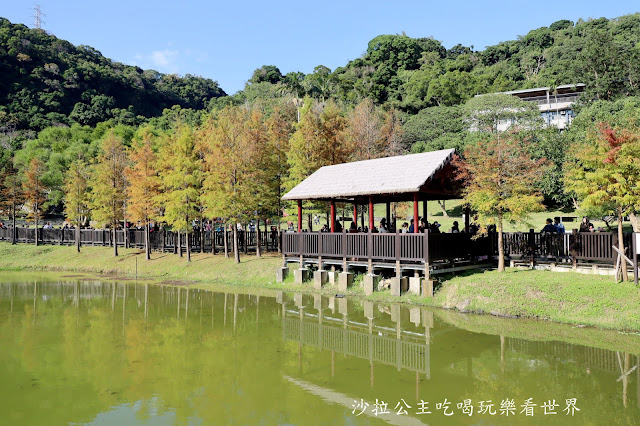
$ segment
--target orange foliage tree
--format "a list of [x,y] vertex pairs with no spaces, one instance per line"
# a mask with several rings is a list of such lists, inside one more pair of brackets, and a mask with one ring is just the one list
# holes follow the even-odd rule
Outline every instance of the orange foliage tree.
[[[571,157],[566,166],[565,183],[568,190],[576,193],[581,201],[580,207],[588,211],[597,211],[603,215],[614,214],[618,222],[618,241],[620,253],[625,253],[622,224],[624,215],[640,211],[640,129],[634,126],[612,128],[608,123],[601,123],[587,136],[586,140],[575,143],[570,149]],[[627,263],[621,260],[622,280],[628,280]]]
[[34,157],[30,162],[24,173],[25,173],[25,177],[23,186],[23,190],[26,203],[25,203],[29,209],[28,218],[33,219],[35,223],[35,245],[38,246],[38,221],[42,216],[41,210],[42,205],[46,200],[45,186],[43,184],[41,178],[46,169],[44,164],[39,158]]
[[157,170],[157,159],[154,150],[153,131],[148,127],[141,129],[139,138],[134,138],[129,153],[129,167],[124,170],[129,184],[127,198],[127,214],[133,221],[140,222],[144,228],[145,250],[146,259],[150,260],[150,222],[159,216],[157,198],[160,192],[160,182]]

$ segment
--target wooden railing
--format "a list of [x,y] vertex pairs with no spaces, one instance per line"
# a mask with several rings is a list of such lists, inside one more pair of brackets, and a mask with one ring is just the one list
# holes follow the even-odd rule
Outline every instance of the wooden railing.
[[[464,233],[449,234],[357,233],[284,232],[283,237],[283,253],[287,256],[317,257],[366,261],[416,263],[448,262],[459,260],[478,260],[495,258],[498,254],[497,233],[490,233],[485,236],[477,237]],[[600,263],[609,265],[615,263],[616,254],[612,247],[617,244],[617,234],[604,232],[588,233],[547,234],[532,231],[528,232],[504,233],[503,245],[506,258],[513,260],[522,259]],[[632,233],[624,234],[625,247],[631,247]]]
[[[219,252],[223,250],[225,237],[226,237],[229,250],[233,250],[233,233],[221,231],[205,231],[195,230],[188,235],[188,242],[193,251]],[[50,229],[38,228],[38,244],[72,245],[76,244],[76,229]],[[80,229],[80,245],[91,246],[112,246],[113,240],[113,233],[107,229]],[[177,237],[176,232],[162,230],[149,232],[149,241],[151,249],[157,251],[174,251],[177,247]],[[144,230],[116,230],[116,242],[118,246],[124,247],[143,248],[145,244]],[[258,236],[256,231],[237,231],[238,251],[255,251],[257,247]],[[278,251],[280,235],[276,232],[270,231],[260,231],[260,246],[263,251]],[[35,228],[16,227],[16,242],[21,243],[35,243]],[[0,241],[12,241],[12,228],[0,229]],[[186,243],[183,232],[181,238],[181,249],[186,251]]]
[[434,261],[445,261],[457,259],[473,259],[488,253],[493,247],[491,238],[483,237],[475,239],[469,234],[450,234],[368,233],[354,233],[284,232],[283,237],[283,254],[290,256],[317,257],[342,259],[346,258],[358,261],[369,261],[393,262],[397,261],[415,263],[422,263]]
[[[280,238],[283,253],[287,256],[318,257],[362,261],[417,263],[494,258],[498,254],[497,234],[491,233],[487,236],[476,238],[464,233],[452,234],[352,233],[286,232],[260,231],[260,248],[265,251],[278,251]],[[504,233],[503,245],[506,258],[514,260],[521,259],[599,263],[611,265],[616,261],[616,253],[611,246],[618,245],[617,234],[612,232],[547,234],[531,231],[527,232]],[[193,251],[219,252],[223,250],[225,237],[230,251],[233,247],[233,236],[232,232],[196,230],[189,234],[188,243]],[[72,229],[47,229],[39,228],[38,241],[43,244],[72,245],[76,244],[76,231]],[[94,246],[112,246],[113,234],[110,230],[94,229],[81,229],[80,234],[81,245]],[[162,251],[175,251],[177,242],[176,232],[162,230],[149,233],[151,250]],[[144,248],[144,230],[128,229],[126,239],[124,230],[115,231],[117,245]],[[256,231],[238,231],[238,251],[256,251],[258,239]],[[35,228],[17,227],[15,240],[20,243],[35,243]],[[0,241],[12,241],[12,228],[0,229]],[[631,247],[632,234],[628,233],[623,235],[625,247]],[[186,242],[181,234],[181,250],[186,250]]]

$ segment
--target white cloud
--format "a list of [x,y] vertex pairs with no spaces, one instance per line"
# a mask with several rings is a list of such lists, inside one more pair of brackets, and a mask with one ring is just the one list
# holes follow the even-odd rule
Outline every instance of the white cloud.
[[146,54],[142,53],[137,53],[134,57],[133,61],[136,65],[146,69],[151,68],[164,73],[189,73],[193,63],[202,63],[208,61],[208,53],[201,51],[195,51],[189,48],[183,49],[179,49],[170,45],[168,46],[173,48],[158,49]]
[[181,55],[178,50],[173,50],[166,49],[154,51],[150,54],[150,58],[153,64],[158,67],[163,68],[175,66],[176,63]]

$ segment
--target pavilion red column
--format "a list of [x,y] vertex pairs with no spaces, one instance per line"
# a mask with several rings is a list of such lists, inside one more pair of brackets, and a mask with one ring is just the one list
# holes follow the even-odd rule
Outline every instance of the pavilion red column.
[[298,200],[298,232],[301,232],[302,230],[302,200]]
[[374,214],[372,197],[370,195],[369,200],[369,231],[371,231],[373,230],[374,222]]
[[330,202],[330,217],[331,223],[330,228],[332,233],[335,232],[335,224],[336,220],[335,211],[335,202],[336,201],[332,200]]
[[414,229],[414,233],[418,233],[419,231],[419,224],[418,207],[418,203],[419,197],[418,193],[414,193],[413,198],[413,211]]
[[353,208],[353,221],[357,228],[357,213],[358,215],[357,203],[354,203]]

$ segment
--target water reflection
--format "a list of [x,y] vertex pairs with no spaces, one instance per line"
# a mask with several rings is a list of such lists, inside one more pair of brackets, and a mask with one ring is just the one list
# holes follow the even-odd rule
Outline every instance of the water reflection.
[[[277,292],[260,294],[219,293],[188,288],[117,282],[38,278],[28,282],[19,279],[0,285],[0,371],[1,410],[13,424],[44,424],[70,422],[129,423],[313,423],[375,423],[383,420],[370,411],[376,399],[387,403],[390,413],[381,417],[391,424],[420,423],[527,423],[520,407],[529,397],[537,403],[537,420],[554,423],[634,423],[640,416],[640,336],[538,322],[518,321],[457,314],[453,312],[312,295]],[[477,407],[480,401],[492,401],[498,414],[465,416],[456,405],[468,399]],[[514,398],[518,414],[507,419],[499,414],[500,402]],[[559,405],[557,417],[544,416],[540,405],[554,398]],[[562,412],[567,398],[576,398],[580,410],[573,419]],[[449,400],[454,416],[448,417],[435,405]],[[419,401],[428,401],[431,415],[417,415]],[[411,408],[405,416],[395,414],[401,399]],[[362,415],[354,412],[357,400],[371,404]],[[41,401],[35,407],[28,401]]]

